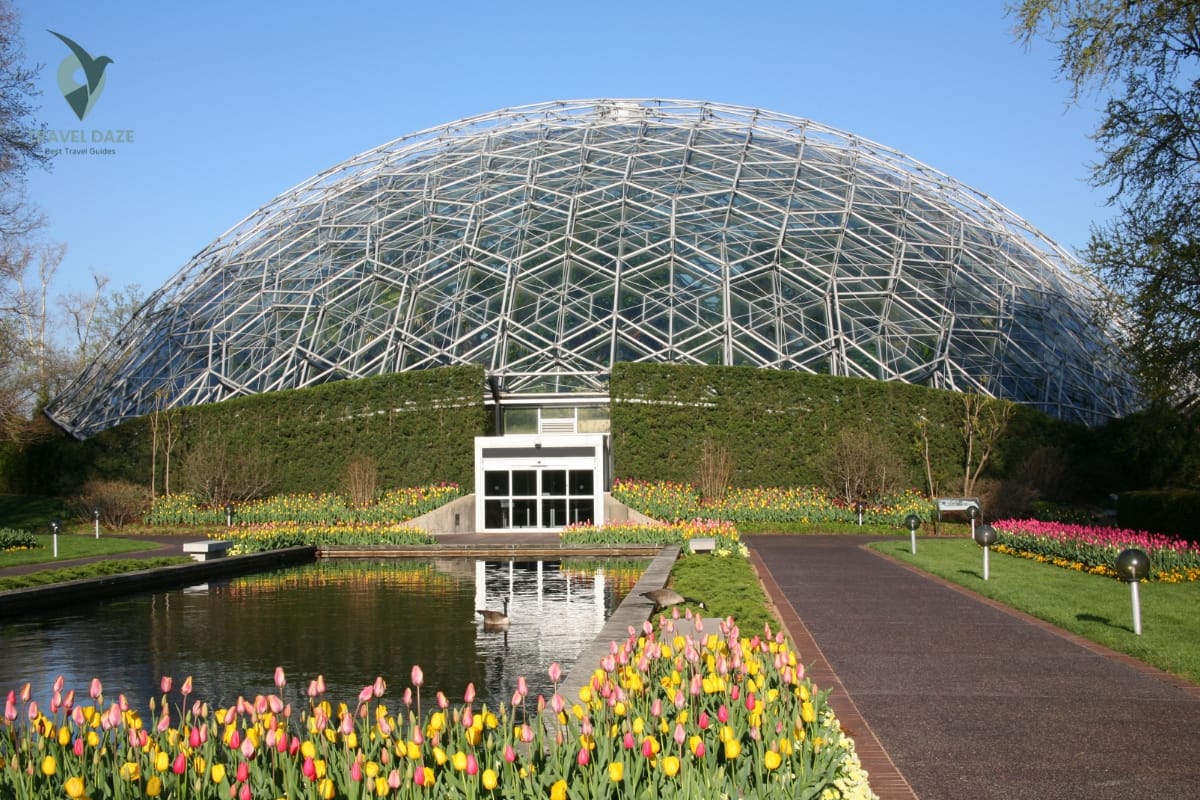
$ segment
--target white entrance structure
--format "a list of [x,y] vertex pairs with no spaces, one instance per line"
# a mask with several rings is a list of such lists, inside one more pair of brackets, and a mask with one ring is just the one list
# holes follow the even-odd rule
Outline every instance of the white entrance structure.
[[488,531],[557,530],[569,524],[589,521],[597,525],[603,525],[607,437],[602,434],[570,434],[562,435],[527,434],[475,438],[476,522],[478,529]]

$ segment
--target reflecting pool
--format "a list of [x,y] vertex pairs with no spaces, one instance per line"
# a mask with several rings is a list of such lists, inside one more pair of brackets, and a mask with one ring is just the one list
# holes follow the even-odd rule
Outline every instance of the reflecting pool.
[[[468,683],[474,684],[478,698],[492,705],[509,702],[521,674],[528,680],[530,695],[549,694],[548,665],[557,661],[566,672],[635,583],[648,561],[489,561],[451,558],[433,559],[321,560],[315,563],[174,590],[128,596],[0,624],[0,695],[31,682],[35,698],[45,704],[57,675],[85,701],[91,678],[101,678],[106,702],[123,693],[139,711],[158,694],[161,676],[172,676],[177,691],[186,676],[193,676],[193,698],[219,705],[276,691],[271,677],[278,664],[289,678],[284,699],[298,701],[312,679],[324,676],[328,699],[353,703],[360,689],[382,675],[393,707],[397,709],[415,664],[423,670],[422,707],[430,708],[438,691],[459,702]],[[476,609],[501,609],[508,600],[508,628],[486,627]]]

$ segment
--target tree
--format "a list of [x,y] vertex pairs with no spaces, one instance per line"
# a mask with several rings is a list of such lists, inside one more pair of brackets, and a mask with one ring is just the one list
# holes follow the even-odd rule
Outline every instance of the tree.
[[30,166],[49,166],[52,157],[44,147],[44,127],[33,124],[34,100],[40,93],[35,82],[39,68],[26,66],[23,48],[19,38],[19,19],[11,0],[0,0],[0,238],[7,241],[27,235],[38,227],[40,217],[25,201],[24,192],[25,179]]
[[1107,95],[1103,117],[1095,133],[1101,160],[1092,166],[1091,182],[1112,189],[1108,202],[1120,212],[1110,224],[1094,227],[1084,256],[1127,305],[1129,349],[1144,390],[1151,400],[1194,395],[1200,386],[1200,216],[1196,211],[1200,206],[1200,7],[1192,0],[1025,0],[1008,9],[1016,19],[1016,34],[1027,43],[1044,36],[1058,47],[1060,73],[1071,83],[1073,102],[1092,89]]
[[971,394],[963,394],[963,412],[961,432],[964,450],[963,497],[973,496],[979,479],[1015,411],[1015,404],[1000,399]]

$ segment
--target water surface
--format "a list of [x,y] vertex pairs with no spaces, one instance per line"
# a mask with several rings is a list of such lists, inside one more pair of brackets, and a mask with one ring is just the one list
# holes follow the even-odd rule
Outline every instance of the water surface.
[[[138,710],[159,694],[160,677],[172,675],[177,690],[186,676],[193,676],[194,698],[225,706],[244,696],[276,692],[272,679],[275,666],[282,666],[288,679],[286,699],[297,702],[315,676],[323,675],[331,699],[352,703],[361,687],[383,676],[395,708],[416,664],[426,679],[420,694],[426,709],[440,690],[455,702],[472,682],[481,701],[509,703],[519,674],[527,678],[532,696],[552,691],[546,672],[553,661],[567,670],[633,585],[647,562],[531,562],[489,561],[450,558],[433,560],[408,559],[330,560],[175,590],[133,595],[0,624],[0,695],[31,682],[35,697],[46,704],[54,679],[61,674],[83,700],[92,677],[101,678],[106,701],[123,693]],[[507,598],[510,621],[505,631],[486,628],[476,609],[500,609]]]

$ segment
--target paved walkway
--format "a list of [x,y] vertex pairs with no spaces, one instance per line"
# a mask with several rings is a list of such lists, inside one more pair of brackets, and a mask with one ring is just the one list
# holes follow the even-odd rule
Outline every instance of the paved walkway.
[[853,736],[881,800],[917,797],[921,800],[1011,798],[1103,800],[1121,798],[1200,797],[1200,688],[902,565],[863,547],[861,537],[751,536],[747,538],[758,569],[816,682],[835,689],[835,711]]

